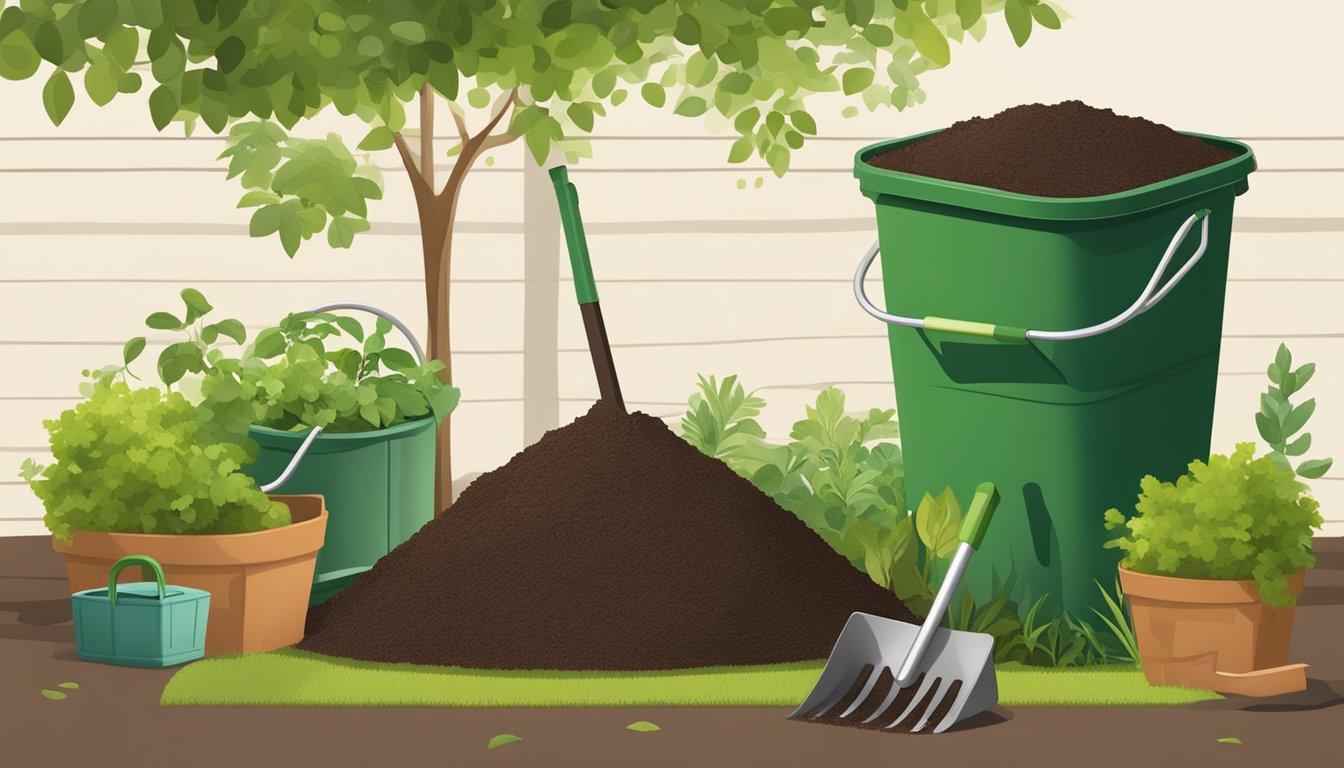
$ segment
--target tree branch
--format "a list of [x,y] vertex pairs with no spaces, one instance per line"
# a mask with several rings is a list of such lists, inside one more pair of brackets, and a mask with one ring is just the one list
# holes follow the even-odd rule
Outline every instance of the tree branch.
[[404,166],[411,180],[417,199],[423,194],[432,194],[432,189],[418,167],[407,143],[400,131],[394,133],[394,143]]
[[432,189],[434,182],[434,158],[433,139],[434,121],[433,117],[434,109],[433,91],[427,81],[422,87],[419,95],[420,107],[420,164],[421,172],[427,186]]
[[480,153],[494,148],[508,144],[516,140],[521,137],[506,132],[502,134],[497,134],[485,137],[478,149]]
[[459,136],[464,146],[470,139],[470,134],[462,114],[457,106],[450,103],[449,107],[456,125]]
[[515,87],[509,94],[492,118],[482,131],[475,136],[472,141],[478,144],[483,143],[498,124],[505,114],[507,114],[516,101],[518,91]]

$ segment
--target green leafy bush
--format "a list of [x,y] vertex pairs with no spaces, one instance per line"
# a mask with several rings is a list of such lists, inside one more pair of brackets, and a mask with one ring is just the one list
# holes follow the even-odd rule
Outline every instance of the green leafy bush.
[[45,423],[55,461],[46,467],[27,459],[20,473],[47,509],[43,522],[58,540],[69,541],[74,530],[175,534],[216,534],[248,532],[288,525],[291,521],[287,505],[269,500],[252,479],[237,471],[255,458],[257,444],[230,437],[178,392],[165,393],[156,388],[131,389],[125,382],[92,383],[89,398]]
[[[319,425],[329,432],[356,432],[384,428],[423,418],[443,419],[457,406],[460,394],[456,388],[442,384],[437,375],[445,365],[434,359],[420,365],[408,350],[388,346],[386,338],[393,326],[380,316],[370,334],[357,319],[325,312],[291,312],[275,326],[264,329],[234,357],[228,352],[247,341],[246,329],[235,319],[205,322],[213,307],[198,290],[188,288],[180,292],[186,309],[181,317],[165,311],[150,313],[145,322],[150,329],[184,332],[187,339],[168,345],[159,356],[156,369],[165,386],[187,389],[210,417],[234,434],[243,435],[252,424],[288,431],[302,431]],[[145,347],[143,337],[127,341],[123,367],[110,366],[99,371],[103,382],[123,373]]]
[[[956,547],[964,509],[950,488],[935,497],[926,493],[913,511],[907,507],[901,446],[887,441],[900,435],[892,410],[873,409],[860,416],[845,414],[845,394],[835,387],[821,391],[803,419],[794,423],[788,443],[773,446],[756,419],[766,404],[762,398],[746,391],[733,375],[721,380],[701,375],[681,422],[682,436],[703,453],[720,459],[794,514],[872,580],[895,594],[917,614],[926,614]],[[995,659],[1052,667],[1137,660],[1137,655],[1126,650],[1125,635],[1131,636],[1129,621],[1119,603],[1114,604],[1111,617],[1099,616],[1108,629],[1096,632],[1088,621],[1063,613],[1038,621],[1049,595],[1039,598],[1024,618],[1019,604],[1010,598],[1013,579],[1011,573],[988,600],[978,605],[964,586],[960,588],[943,623],[950,628],[987,633],[995,638]]]
[[1124,532],[1105,546],[1125,551],[1125,566],[1137,572],[1192,579],[1255,579],[1263,603],[1276,606],[1291,605],[1295,599],[1287,592],[1287,576],[1316,562],[1309,545],[1313,530],[1324,524],[1316,501],[1306,494],[1307,487],[1297,479],[1292,469],[1281,467],[1268,457],[1254,458],[1255,444],[1240,442],[1230,456],[1212,455],[1208,462],[1191,461],[1188,472],[1173,483],[1147,476],[1143,478],[1134,517],[1127,517],[1114,507],[1105,513],[1106,528]]

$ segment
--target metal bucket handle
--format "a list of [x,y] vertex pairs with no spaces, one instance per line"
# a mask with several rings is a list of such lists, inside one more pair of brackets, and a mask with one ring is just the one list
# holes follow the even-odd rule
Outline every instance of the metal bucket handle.
[[[345,309],[360,310],[371,313],[388,321],[406,337],[419,364],[424,364],[425,356],[422,347],[407,326],[394,316],[384,310],[368,304],[353,302],[333,302],[314,307],[308,311],[314,313]],[[324,429],[319,426],[310,431],[286,467],[276,479],[270,483],[259,487],[262,492],[269,493],[288,481],[316,439]]]
[[[893,325],[978,336],[1011,343],[1025,343],[1029,340],[1074,340],[1098,335],[1122,326],[1157,304],[1184,278],[1203,256],[1208,244],[1210,210],[1202,209],[1189,216],[1177,231],[1143,291],[1127,309],[1106,321],[1080,329],[1053,331],[1036,330],[932,316],[917,318],[889,314],[876,307],[867,297],[864,288],[864,280],[879,252],[879,244],[875,241],[860,263],[854,279],[854,293],[859,304],[869,315]],[[1158,288],[1159,280],[1196,221],[1201,223],[1201,239],[1197,250],[1168,281]]]

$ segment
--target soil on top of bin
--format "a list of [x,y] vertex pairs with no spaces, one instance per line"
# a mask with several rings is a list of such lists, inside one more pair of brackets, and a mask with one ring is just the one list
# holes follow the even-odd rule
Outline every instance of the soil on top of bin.
[[1140,117],[1124,116],[1074,100],[1051,105],[1031,104],[1013,107],[988,118],[976,117],[961,121],[928,138],[871,157],[867,163],[879,168],[1037,196],[1072,198],[1117,193],[1196,171],[1238,156],[1234,153]]
[[876,585],[794,516],[718,460],[703,455],[656,418],[600,402],[568,426],[551,431],[500,468],[476,479],[452,506],[330,600],[311,610],[301,649],[355,659],[497,669],[644,670],[788,662],[826,658],[851,612],[860,611],[911,621],[917,620],[894,595]]

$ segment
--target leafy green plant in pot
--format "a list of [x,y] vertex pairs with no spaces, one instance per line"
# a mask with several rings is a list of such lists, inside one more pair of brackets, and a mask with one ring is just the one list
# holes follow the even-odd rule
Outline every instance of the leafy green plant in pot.
[[158,357],[158,371],[165,385],[186,389],[223,428],[251,438],[261,447],[254,462],[242,470],[261,481],[282,477],[286,492],[322,494],[331,512],[327,542],[319,556],[312,600],[316,604],[336,593],[434,517],[435,428],[457,405],[460,391],[439,381],[442,362],[422,359],[414,339],[415,354],[386,343],[395,322],[381,310],[363,305],[331,305],[366,309],[379,315],[371,333],[355,318],[326,311],[292,312],[275,325],[261,330],[249,345],[243,324],[231,319],[208,322],[213,307],[196,289],[183,289],[184,315],[156,311],[145,320],[149,328],[182,332],[187,338],[167,346]]
[[1171,483],[1144,477],[1134,515],[1127,518],[1116,509],[1106,511],[1106,527],[1122,534],[1107,544],[1125,551],[1119,577],[1130,602],[1142,665],[1149,683],[1192,686],[1245,695],[1273,695],[1305,688],[1305,665],[1288,665],[1287,657],[1296,603],[1305,572],[1316,561],[1309,547],[1312,532],[1323,523],[1315,501],[1290,467],[1286,470],[1269,457],[1254,458],[1255,444],[1240,442],[1230,456],[1213,454],[1208,461],[1191,461],[1188,473]]
[[[267,650],[291,644],[301,638],[317,550],[321,547],[327,521],[320,496],[266,496],[240,468],[256,456],[257,444],[216,425],[210,413],[178,393],[147,387],[133,389],[123,380],[130,374],[126,365],[93,371],[81,390],[88,398],[46,422],[54,461],[45,467],[28,458],[20,473],[46,507],[44,522],[53,535],[53,547],[64,556],[71,592],[106,587],[112,566],[126,554],[149,555],[161,563],[170,582],[231,597],[211,602],[206,652],[212,654]],[[126,346],[127,366],[144,347],[138,341]],[[253,586],[258,571],[268,573],[265,588]]]

